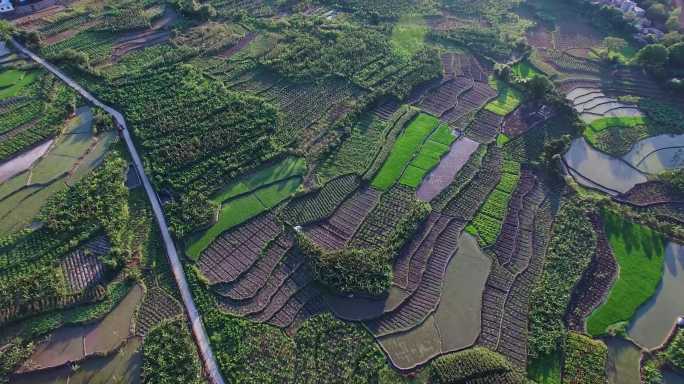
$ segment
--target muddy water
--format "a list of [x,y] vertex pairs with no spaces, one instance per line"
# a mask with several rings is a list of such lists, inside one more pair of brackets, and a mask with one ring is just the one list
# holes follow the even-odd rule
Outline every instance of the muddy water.
[[43,371],[15,376],[10,382],[14,384],[99,384],[114,383],[137,384],[141,382],[140,377],[142,361],[141,346],[141,339],[136,337],[130,339],[117,351],[108,356],[102,357],[92,357],[74,366],[64,366],[55,370]]
[[582,176],[584,178],[577,178],[578,182],[593,188],[595,184],[618,193],[624,193],[628,191],[637,184],[647,182],[647,177],[622,159],[612,157],[597,150],[590,146],[583,137],[573,141],[571,147],[564,157],[565,161],[570,168]]
[[433,199],[453,181],[456,175],[468,160],[472,154],[480,144],[466,137],[462,137],[452,144],[450,151],[440,162],[436,168],[430,172],[420,186],[417,192],[417,197],[424,201],[430,201]]
[[1,183],[28,169],[41,157],[46,153],[53,141],[52,139],[51,139],[23,153],[4,163],[0,164],[0,183]]
[[90,325],[61,328],[52,333],[47,341],[39,345],[31,356],[17,372],[24,373],[34,370],[58,367],[75,361],[79,361],[94,354],[106,354],[117,348],[129,337],[131,324],[135,310],[143,295],[142,287],[136,284],[121,302],[107,315],[101,321]]
[[613,337],[603,340],[608,348],[608,356],[606,370],[608,384],[640,384],[640,362],[641,352],[639,348],[629,341],[618,337]]
[[671,242],[666,247],[663,277],[653,297],[638,309],[630,324],[628,331],[629,336],[640,346],[647,349],[656,348],[666,341],[678,316],[684,315],[684,267],[684,246]]

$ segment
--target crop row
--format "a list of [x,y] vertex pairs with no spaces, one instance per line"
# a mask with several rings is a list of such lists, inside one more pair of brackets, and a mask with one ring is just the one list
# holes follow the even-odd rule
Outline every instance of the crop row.
[[446,205],[443,212],[466,222],[471,221],[487,197],[495,188],[501,178],[501,172],[503,165],[503,155],[500,149],[495,147],[490,147],[482,162],[482,166],[475,177]]
[[622,202],[643,207],[655,205],[664,204],[675,202],[684,202],[684,196],[669,184],[664,182],[652,181],[635,185],[632,189],[625,193],[615,197],[616,200]]
[[282,214],[287,222],[296,225],[302,225],[323,219],[331,215],[338,206],[353,192],[357,189],[360,184],[360,180],[358,176],[354,175],[348,175],[339,177],[330,181],[320,189],[304,195],[289,202],[287,206],[283,209]]
[[144,338],[150,330],[165,320],[170,319],[183,313],[183,310],[179,302],[173,298],[161,288],[157,287],[153,287],[146,292],[142,303],[140,306],[136,315],[135,334]]
[[585,332],[585,320],[591,313],[595,309],[602,303],[610,288],[617,274],[617,263],[614,257],[606,236],[601,217],[596,214],[591,214],[590,219],[597,238],[596,249],[590,265],[574,288],[568,309],[565,317],[565,321],[569,329],[581,332]]
[[519,163],[508,161],[503,161],[503,172],[499,182],[496,187],[488,196],[484,204],[473,219],[470,231],[475,231],[480,237],[481,243],[486,246],[494,244],[500,232],[503,220],[506,214],[508,205],[513,191],[518,183],[520,176],[520,167]]
[[356,232],[350,244],[351,247],[369,248],[381,246],[386,243],[388,235],[406,215],[410,211],[411,207],[415,202],[415,191],[411,188],[401,185],[397,185],[386,192],[380,197],[379,201],[366,217]]
[[488,144],[494,141],[501,130],[504,118],[501,116],[487,110],[483,110],[478,113],[466,132],[467,137],[484,144]]
[[43,108],[43,103],[36,100],[18,105],[11,109],[0,114],[0,134],[5,134],[9,131],[33,120],[39,115]]
[[472,88],[462,94],[452,108],[442,115],[441,119],[451,125],[457,124],[463,117],[480,109],[492,99],[497,96],[497,92],[487,84],[478,82],[475,82]]
[[112,33],[103,31],[92,31],[88,30],[79,33],[73,37],[55,44],[44,47],[41,50],[44,55],[50,57],[55,56],[67,49],[72,49],[87,54],[91,62],[97,63],[102,61],[108,59],[112,52],[112,48],[116,38]]
[[600,65],[590,60],[576,57],[560,51],[552,50],[546,50],[544,53],[544,58],[546,62],[553,66],[556,70],[567,73],[574,74],[582,74],[598,76],[600,75]]
[[461,76],[480,82],[486,82],[489,74],[474,56],[451,53],[446,53],[441,56],[444,78],[449,79]]
[[428,94],[419,104],[420,108],[436,116],[442,116],[443,114],[457,105],[459,97],[469,90],[474,86],[472,79],[462,77],[458,77],[444,83],[435,90]]
[[71,253],[61,261],[61,266],[67,279],[70,291],[74,293],[80,292],[85,289],[91,288],[95,285],[100,283],[104,277],[105,267],[100,258],[100,257],[109,253],[110,247],[109,243],[105,237],[100,237],[90,241],[75,251]]
[[198,263],[200,270],[209,280],[211,284],[234,281],[257,260],[268,243],[274,240],[282,230],[282,226],[278,224],[274,213],[267,213],[256,218],[241,226],[218,237],[204,252]]
[[340,249],[346,245],[348,241],[352,239],[360,225],[373,209],[380,199],[381,193],[373,188],[362,188],[344,201],[329,218],[320,222],[304,228],[304,231],[311,240],[322,248],[330,250],[335,250]]

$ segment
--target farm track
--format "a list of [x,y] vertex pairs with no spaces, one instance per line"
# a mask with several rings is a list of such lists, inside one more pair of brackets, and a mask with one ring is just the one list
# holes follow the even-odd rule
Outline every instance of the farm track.
[[20,51],[44,67],[84,97],[88,101],[101,108],[113,117],[117,124],[128,149],[134,165],[139,175],[157,221],[174,277],[179,288],[181,295],[191,326],[192,331],[197,344],[207,373],[212,384],[224,384],[217,362],[211,349],[210,343],[200,315],[195,304],[183,270],[183,265],[178,254],[175,244],[169,230],[160,201],[149,179],[145,173],[142,162],[126,124],[124,116],[118,111],[104,104],[60,70],[20,44],[12,38],[10,42]]

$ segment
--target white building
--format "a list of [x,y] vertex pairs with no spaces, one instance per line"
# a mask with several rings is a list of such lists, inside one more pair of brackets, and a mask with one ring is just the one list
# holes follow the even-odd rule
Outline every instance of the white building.
[[13,11],[15,9],[14,8],[10,0],[0,0],[0,13],[4,13]]

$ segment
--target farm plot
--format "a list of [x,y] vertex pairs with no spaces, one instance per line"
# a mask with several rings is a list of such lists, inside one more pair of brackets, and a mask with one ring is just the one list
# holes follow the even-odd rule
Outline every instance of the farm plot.
[[469,115],[479,110],[497,96],[497,92],[488,84],[479,82],[475,82],[472,88],[461,95],[451,107],[441,116],[441,120],[448,123],[451,126],[458,129],[465,129],[464,122],[467,122]]
[[378,173],[374,178],[371,184],[374,188],[381,190],[387,190],[401,177],[409,163],[414,157],[428,137],[435,129],[440,122],[435,118],[425,114],[420,114],[414,118],[394,144],[390,154],[383,164]]
[[605,232],[619,266],[617,278],[604,303],[593,312],[587,319],[587,331],[592,335],[604,334],[610,325],[631,319],[637,309],[641,305],[654,294],[662,276],[665,251],[665,242],[662,235],[647,227],[629,222],[612,212],[604,211],[603,216]]
[[466,350],[443,356],[437,359],[433,365],[435,373],[435,383],[439,384],[456,383],[521,383],[526,381],[523,375],[502,356],[495,352],[482,348],[477,347],[475,348]]
[[617,270],[618,266],[605,233],[603,221],[600,215],[592,214],[590,217],[597,239],[596,249],[590,265],[584,273],[574,289],[571,298],[565,321],[569,329],[579,332],[585,332],[586,328],[586,319],[598,306],[602,304],[612,285],[617,275]]
[[210,284],[215,284],[221,282],[229,283],[237,279],[241,273],[255,263],[268,243],[276,238],[283,230],[282,225],[278,223],[274,213],[267,213],[251,220],[245,224],[218,237],[202,254],[198,261],[198,266],[200,270],[207,278]]
[[[606,96],[601,89],[595,88],[578,87],[567,93],[566,98],[571,101],[575,110],[579,113],[582,120],[589,124],[596,123],[592,130],[598,132],[609,127],[611,123],[619,126],[622,118],[628,118],[625,123],[629,124],[634,119],[643,116],[641,112],[636,106],[623,103],[612,97]],[[596,121],[601,120],[605,118],[615,118],[601,122]]]
[[[507,213],[507,207],[514,191],[525,194],[530,185],[527,180],[523,183],[522,191],[515,191],[521,176],[519,163],[508,161],[504,161],[503,168],[503,173],[500,180],[495,189],[491,192],[482,206],[473,219],[468,229],[471,234],[479,236],[480,241],[483,246],[489,246],[495,243],[501,230],[503,220]],[[517,192],[514,196],[520,200],[512,202],[513,206],[520,203],[521,195],[520,197]],[[523,176],[527,179],[534,179],[533,175],[525,173]]]
[[485,107],[486,110],[501,116],[506,116],[518,107],[521,103],[523,99],[523,95],[519,90],[508,84],[493,77],[489,81],[489,86],[497,92],[497,98],[488,103]]
[[145,337],[149,332],[164,321],[178,316],[183,313],[183,308],[180,303],[161,288],[154,287],[145,291],[145,295],[136,315],[135,332],[137,336]]
[[217,223],[213,225],[202,233],[195,234],[188,242],[185,254],[196,260],[204,250],[219,236],[224,232],[262,213],[271,209],[292,195],[298,188],[301,183],[301,176],[305,170],[305,161],[301,158],[289,157],[282,161],[266,167],[245,176],[227,185],[211,199],[221,206]]
[[373,209],[365,218],[354,235],[348,246],[356,248],[370,248],[383,246],[387,241],[390,234],[403,219],[416,203],[414,190],[401,185],[397,185],[383,194]]
[[489,144],[496,140],[497,137],[501,131],[504,118],[500,115],[486,109],[479,112],[467,129],[465,135],[471,139],[483,144]]
[[374,188],[362,187],[343,202],[330,217],[320,222],[304,227],[304,233],[315,243],[321,247],[328,250],[338,250],[343,248],[353,237],[364,220],[374,208],[378,202],[382,193]]
[[441,161],[443,156],[449,151],[451,145],[456,139],[451,129],[446,124],[441,124],[435,130],[427,139],[413,159],[408,165],[399,181],[400,184],[415,188],[422,184],[425,175],[438,165]]
[[542,271],[546,245],[550,229],[550,214],[546,187],[538,180],[533,189],[525,196],[522,207],[518,213],[522,225],[507,229],[517,231],[516,235],[507,233],[505,237],[516,239],[512,246],[502,243],[497,246],[497,259],[503,260],[506,264],[495,263],[489,276],[483,295],[482,322],[482,332],[478,340],[478,344],[499,352],[507,357],[516,365],[522,368],[526,367],[527,358],[528,316],[530,299],[537,278]]
[[544,105],[538,106],[531,104],[525,103],[518,108],[513,112],[506,116],[501,127],[501,132],[511,139],[515,138],[524,134],[553,117],[554,111],[550,108]]
[[[426,362],[439,355],[463,349],[474,344],[480,332],[480,311],[483,289],[491,263],[490,259],[480,251],[476,240],[467,234],[463,234],[459,240],[458,249],[448,265],[441,291],[441,298],[436,311],[428,316],[424,322],[408,331],[381,337],[377,340],[389,356],[394,366],[400,369],[411,369]],[[465,312],[462,308],[469,308]]]
[[102,283],[105,277],[105,267],[99,257],[105,255],[110,252],[110,245],[105,236],[94,239],[70,254],[59,263],[66,278],[71,293],[77,293],[87,289],[92,288],[97,284]]
[[294,225],[303,225],[329,217],[340,204],[352,193],[360,186],[360,180],[358,176],[352,175],[343,176],[333,179],[317,190],[292,200],[287,205],[282,212],[285,221]]
[[615,200],[624,203],[630,204],[635,206],[644,207],[663,205],[671,203],[684,202],[684,196],[671,185],[668,183],[657,181],[650,181],[645,183],[639,184],[626,193],[614,197]]
[[553,49],[537,51],[534,56],[536,63],[541,64],[540,67],[551,66],[550,75],[556,73],[560,74],[562,78],[597,79],[601,78],[602,68],[598,62],[588,59],[579,57]]
[[295,251],[286,253],[280,253],[281,261],[265,275],[262,271],[253,281],[247,281],[247,285],[238,279],[238,284],[254,287],[245,291],[236,290],[234,285],[219,289],[220,296],[218,301],[221,308],[235,315],[245,317],[256,322],[265,322],[284,329],[288,334],[293,335],[305,320],[324,311],[326,306],[321,293],[314,283],[312,275],[301,254]]
[[8,233],[21,228],[31,222],[49,197],[68,186],[76,183],[101,163],[104,155],[110,146],[116,139],[116,135],[112,132],[104,132],[94,136],[91,128],[92,122],[92,114],[90,108],[85,107],[78,109],[76,117],[68,121],[61,134],[53,140],[48,142],[48,149],[27,169],[8,180],[0,189],[0,233]]
[[565,342],[565,355],[563,367],[563,381],[569,383],[578,383],[597,384],[606,382],[606,365],[608,350],[605,344],[599,340],[594,340],[581,334],[573,332],[569,332]]
[[440,162],[435,169],[431,171],[421,184],[415,195],[421,200],[429,202],[439,195],[443,191],[453,182],[456,176],[465,165],[476,150],[480,147],[479,143],[466,137],[461,137],[451,145],[449,152]]

